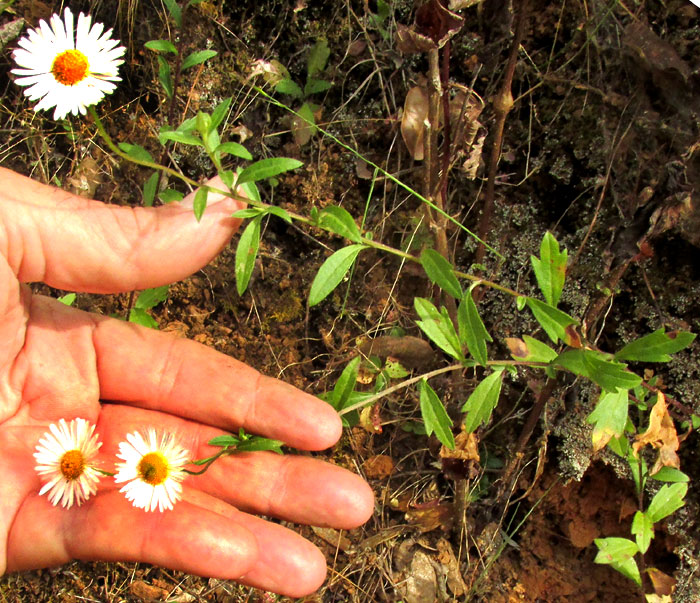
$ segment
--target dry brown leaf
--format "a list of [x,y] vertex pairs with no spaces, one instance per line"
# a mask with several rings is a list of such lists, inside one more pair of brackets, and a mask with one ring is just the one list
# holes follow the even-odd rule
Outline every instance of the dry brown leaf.
[[438,529],[449,530],[454,522],[454,505],[449,503],[441,503],[436,500],[422,504],[418,507],[409,509],[406,514],[406,522],[419,529],[421,533],[424,533]]
[[649,426],[646,432],[637,436],[632,448],[637,455],[642,447],[648,444],[655,448],[659,449],[659,456],[650,473],[652,476],[665,466],[680,468],[680,461],[676,452],[679,447],[679,441],[673,421],[668,412],[663,392],[658,392],[658,399],[651,411]]
[[442,564],[445,569],[447,587],[455,597],[461,597],[466,591],[466,585],[461,575],[460,568],[452,547],[449,541],[444,538],[440,538],[437,543],[438,555],[438,561]]
[[343,552],[345,552],[352,547],[352,543],[343,532],[335,529],[312,526],[313,533],[331,546],[336,548]]
[[455,438],[455,449],[450,449],[442,445],[440,452],[441,462],[443,471],[447,476],[453,479],[473,479],[477,477],[479,472],[479,464],[480,458],[478,448],[478,436],[474,433],[466,433],[462,426],[462,430]]
[[424,143],[425,123],[428,117],[429,105],[429,96],[427,90],[422,86],[415,86],[408,91],[406,96],[403,113],[401,121],[401,134],[408,151],[412,158],[419,161],[424,158]]
[[375,405],[364,407],[360,413],[360,426],[368,432],[374,434],[382,433],[382,422],[380,414],[380,404],[375,404]]
[[381,454],[368,458],[363,464],[363,469],[367,478],[373,479],[374,478],[382,478],[387,477],[394,471],[394,464],[393,460],[390,456]]
[[671,601],[670,595],[674,592],[677,582],[675,578],[655,568],[648,568],[647,572],[652,583],[656,595],[660,597],[659,601],[668,600],[666,601]]
[[410,336],[381,336],[373,339],[366,339],[359,346],[360,351],[367,356],[378,356],[383,359],[390,357],[397,359],[401,365],[410,370],[413,369],[426,370],[432,367],[437,361],[437,355],[429,343],[421,338]]
[[103,182],[103,174],[96,160],[90,156],[86,156],[80,163],[67,180],[67,183],[70,191],[80,196],[94,198],[97,187]]

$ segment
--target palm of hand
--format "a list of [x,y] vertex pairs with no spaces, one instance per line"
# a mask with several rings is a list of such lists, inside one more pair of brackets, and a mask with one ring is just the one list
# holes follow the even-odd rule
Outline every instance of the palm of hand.
[[109,477],[102,480],[97,495],[69,510],[53,506],[38,492],[42,483],[35,471],[34,448],[50,423],[79,416],[95,424],[102,443],[98,465],[111,472],[119,443],[127,433],[150,427],[173,432],[194,459],[210,455],[213,449],[205,442],[226,430],[246,429],[302,449],[321,449],[333,444],[339,435],[339,420],[329,406],[283,383],[262,376],[249,367],[198,344],[127,323],[75,310],[48,298],[33,295],[21,282],[41,280],[57,287],[81,291],[114,292],[156,286],[190,274],[216,254],[238,225],[228,217],[237,206],[230,199],[211,204],[199,226],[185,207],[144,210],[113,208],[79,199],[0,170],[0,321],[0,573],[63,563],[71,559],[140,560],[204,575],[230,579],[297,597],[317,589],[325,575],[325,559],[315,547],[295,533],[252,514],[264,514],[302,523],[350,528],[364,522],[372,510],[372,492],[355,474],[304,456],[249,453],[220,459],[204,475],[187,478],[182,499],[173,511],[148,513],[132,507]]

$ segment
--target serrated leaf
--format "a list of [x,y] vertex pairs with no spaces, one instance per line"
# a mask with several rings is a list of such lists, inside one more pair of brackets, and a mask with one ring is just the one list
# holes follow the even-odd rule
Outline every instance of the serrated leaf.
[[197,65],[205,62],[218,54],[218,52],[213,50],[203,50],[194,52],[189,55],[182,61],[181,70],[183,71]]
[[167,141],[171,141],[192,146],[203,146],[203,142],[200,138],[188,133],[176,130],[170,131],[161,131],[158,136],[162,145]]
[[486,424],[489,420],[494,409],[498,402],[502,386],[504,369],[498,369],[489,375],[478,384],[465,403],[462,408],[462,412],[467,413],[464,420],[464,428],[466,432],[472,433],[482,424]]
[[132,323],[138,324],[142,326],[154,329],[158,329],[158,323],[146,310],[139,308],[132,308],[129,314],[128,321]]
[[455,443],[454,436],[451,430],[453,423],[447,413],[443,404],[435,392],[424,378],[419,385],[420,408],[427,435],[434,433],[440,442],[448,448],[455,449]]
[[566,273],[567,250],[560,251],[558,242],[550,232],[547,232],[542,240],[540,250],[540,258],[531,255],[531,260],[537,281],[545,299],[550,306],[556,307],[560,298],[564,285]]
[[311,78],[309,78],[306,83],[303,92],[305,97],[328,90],[333,85],[332,82]]
[[431,340],[436,345],[450,356],[460,361],[464,361],[464,356],[461,350],[459,338],[449,317],[446,312],[441,312],[427,299],[416,297],[414,300],[414,307],[421,320],[417,320],[416,323]]
[[319,38],[316,43],[312,48],[307,59],[307,79],[311,79],[318,73],[325,69],[330,53],[327,40],[324,38]]
[[631,389],[641,383],[641,377],[627,370],[625,364],[607,358],[602,352],[584,349],[570,349],[560,354],[554,362],[555,365],[565,368],[575,374],[586,377],[596,383],[607,392],[614,392],[620,389]]
[[506,338],[505,342],[509,349],[513,358],[520,361],[537,362],[543,362],[548,363],[557,358],[558,353],[546,344],[525,334],[522,339],[514,338]]
[[175,46],[171,41],[165,40],[160,39],[158,40],[152,40],[148,41],[143,45],[148,49],[160,52],[167,52],[177,54],[177,50]]
[[598,539],[594,541],[599,550],[594,562],[600,564],[606,564],[610,565],[615,569],[641,586],[641,579],[638,567],[634,557],[639,551],[637,544],[629,539],[614,537]]
[[458,324],[460,341],[467,346],[469,352],[479,365],[485,366],[487,362],[487,342],[493,341],[487,331],[472,297],[471,288],[463,297],[458,308]]
[[615,392],[603,392],[595,408],[586,419],[588,423],[593,424],[592,442],[594,453],[605,447],[612,438],[619,438],[623,435],[628,416],[629,392],[625,388]]
[[226,116],[232,101],[232,96],[224,99],[218,104],[214,110],[211,115],[211,122],[210,127],[215,129],[219,126]]
[[637,545],[641,553],[645,554],[654,536],[654,523],[647,514],[640,511],[636,511],[632,523],[630,532],[635,536]]
[[155,172],[145,181],[143,188],[143,204],[146,208],[152,206],[154,201],[158,183],[159,177],[159,172]]
[[195,218],[199,222],[206,208],[207,204],[208,190],[204,187],[200,187],[195,193],[193,204],[193,210]]
[[275,91],[282,94],[286,94],[291,96],[297,99],[301,99],[304,97],[304,93],[299,85],[288,77],[287,77],[280,80],[275,86]]
[[461,299],[463,295],[462,289],[460,284],[454,273],[454,269],[448,260],[435,250],[430,248],[425,248],[420,255],[420,262],[430,280],[437,285],[444,291],[456,299]]
[[241,235],[236,249],[235,260],[235,265],[236,287],[239,296],[243,295],[247,288],[255,266],[255,262],[259,247],[261,223],[262,216],[257,216],[249,222]]
[[301,167],[304,164],[300,161],[292,158],[279,157],[260,160],[252,164],[241,171],[238,177],[237,184],[241,184],[249,182],[255,182],[273,177],[285,172]]
[[571,325],[578,324],[576,320],[567,314],[555,308],[536,299],[527,297],[526,304],[530,309],[538,322],[542,327],[553,342],[557,344],[560,340],[566,342],[569,338],[567,332],[567,328]]
[[310,289],[308,302],[310,307],[316,305],[325,299],[341,282],[362,250],[368,246],[356,244],[344,247],[335,252],[324,261],[314,279]]
[[615,358],[620,360],[650,362],[667,362],[671,360],[671,355],[689,346],[697,336],[691,332],[677,331],[666,333],[663,327],[653,332],[629,343],[615,354]]
[[688,483],[664,484],[659,491],[655,494],[648,507],[646,513],[651,521],[655,523],[670,515],[685,505],[684,498],[688,490]]
[[169,289],[169,285],[165,285],[163,286],[144,290],[139,293],[134,304],[134,308],[149,310],[166,300]]
[[328,206],[321,211],[318,217],[318,222],[319,226],[351,241],[356,242],[361,242],[361,233],[350,213],[342,207],[336,206]]
[[118,145],[121,150],[125,152],[128,156],[133,158],[139,161],[153,162],[153,158],[151,154],[143,147],[139,145],[121,142]]
[[218,145],[215,149],[214,153],[226,154],[230,154],[245,160],[251,161],[253,158],[252,154],[241,144],[234,142],[226,142]]

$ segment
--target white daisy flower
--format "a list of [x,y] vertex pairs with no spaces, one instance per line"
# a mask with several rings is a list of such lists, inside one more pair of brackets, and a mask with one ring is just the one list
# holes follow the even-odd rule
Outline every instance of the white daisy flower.
[[155,429],[149,429],[145,437],[137,431],[126,436],[127,442],[120,442],[117,457],[125,461],[116,465],[117,473],[114,478],[116,483],[128,482],[120,490],[134,506],[148,511],[172,509],[175,502],[180,499],[182,491],[181,481],[185,478],[186,474],[183,469],[188,464],[189,452],[175,442],[172,434],[161,435],[159,442]]
[[79,505],[96,492],[100,474],[99,470],[94,466],[94,461],[101,444],[94,432],[96,426],[83,419],[79,418],[67,422],[62,418],[58,424],[50,424],[49,431],[39,441],[34,456],[38,464],[35,468],[38,474],[49,479],[39,491],[40,496],[47,493],[50,502],[54,505],[60,504],[65,508],[69,508],[75,503]]
[[63,20],[56,13],[50,18],[50,27],[44,20],[40,21],[38,29],[29,30],[27,35],[18,41],[19,48],[13,52],[14,59],[20,68],[11,71],[18,76],[16,84],[29,87],[24,92],[31,100],[42,99],[34,108],[35,112],[55,107],[54,119],[62,119],[68,114],[86,114],[86,107],[97,103],[116,88],[115,82],[121,79],[118,75],[118,67],[123,61],[120,57],[125,53],[125,47],[116,45],[120,42],[111,38],[112,28],[103,33],[104,25],[97,23],[91,26],[91,17],[80,13],[75,31],[73,13],[66,7]]

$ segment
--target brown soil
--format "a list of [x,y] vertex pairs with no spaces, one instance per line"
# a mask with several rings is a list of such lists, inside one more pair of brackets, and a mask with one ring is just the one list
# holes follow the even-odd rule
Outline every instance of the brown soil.
[[[600,349],[609,350],[662,326],[700,332],[700,147],[698,143],[700,11],[686,0],[663,3],[537,2],[532,6],[512,84],[516,103],[507,120],[496,188],[496,210],[487,238],[506,258],[485,257],[487,278],[526,294],[537,294],[529,259],[549,229],[577,262],[571,265],[561,307],[575,317],[586,317]],[[586,419],[597,393],[581,381],[560,382],[552,392],[510,488],[500,481],[544,377],[522,370],[506,384],[490,430],[481,434],[479,464],[460,465],[461,477],[441,466],[437,440],[412,432],[420,419],[416,394],[410,387],[384,399],[324,457],[365,475],[375,490],[378,510],[366,526],[349,533],[298,527],[328,554],[329,579],[312,601],[641,601],[641,591],[608,566],[595,565],[594,537],[627,536],[637,503],[627,469],[606,453],[593,458]],[[312,99],[322,107],[317,121],[364,156],[420,191],[422,171],[407,153],[398,128],[406,92],[427,73],[426,55],[401,55],[396,48],[397,24],[413,24],[413,3],[396,0],[380,29],[369,19],[376,2],[221,2],[203,2],[187,12],[184,46],[189,52],[211,46],[220,54],[201,69],[190,69],[179,84],[174,114],[180,120],[233,95],[231,127],[246,126],[253,135],[244,143],[254,157],[287,156],[303,159],[305,167],[264,188],[265,199],[304,215],[332,204],[346,208],[376,239],[417,253],[433,235],[420,224],[421,203],[385,178],[372,183],[366,164],[319,133],[303,146],[295,145],[289,115],[257,95],[245,81],[252,61],[277,59],[302,83],[309,49],[322,35],[332,51],[324,76],[334,87]],[[423,272],[376,251],[363,253],[352,278],[319,306],[306,309],[308,289],[321,262],[343,242],[317,229],[293,227],[273,218],[266,222],[258,261],[248,292],[238,297],[234,280],[234,242],[209,267],[170,289],[169,298],[152,312],[162,330],[200,341],[317,395],[331,389],[342,369],[373,336],[401,334],[421,337],[413,311],[413,297],[433,295]],[[110,203],[137,203],[148,172],[108,157],[99,147],[90,120],[71,119],[74,136],[46,116],[37,116],[9,77],[11,40],[3,52],[1,117],[6,132],[1,164],[46,182],[57,182]],[[198,578],[143,565],[76,562],[63,567],[0,578],[0,601],[273,601],[275,597],[228,582]],[[155,132],[168,118],[154,56],[142,44],[169,35],[161,2],[71,2],[74,12],[89,9],[97,20],[112,24],[128,48],[123,85],[100,109],[116,140],[138,143],[159,155]],[[463,11],[465,23],[451,43],[450,80],[473,88],[487,102],[480,121],[487,140],[475,180],[455,167],[449,183],[449,213],[476,232],[495,120],[492,105],[510,50],[513,10],[509,3],[489,0]],[[697,435],[692,432],[681,445],[681,468],[692,478],[687,506],[658,528],[645,564],[675,578],[674,601],[700,601],[696,478],[700,478]],[[491,358],[508,358],[504,338],[538,333],[534,321],[516,310],[511,297],[487,291],[479,307],[492,338]],[[700,345],[696,342],[667,365],[653,366],[667,395],[700,414]],[[387,350],[418,375],[447,361],[418,343]],[[0,27],[21,16],[32,26],[58,9],[61,3],[20,0],[0,15]],[[455,419],[477,377],[431,380]],[[450,226],[446,233],[456,266],[469,272],[476,245],[472,239]],[[107,314],[125,314],[129,296],[78,296],[77,307]],[[212,173],[202,154],[180,147],[169,156],[190,177],[201,180]],[[471,495],[463,517],[456,502],[467,489]],[[297,108],[297,101],[278,93],[277,98]]]

